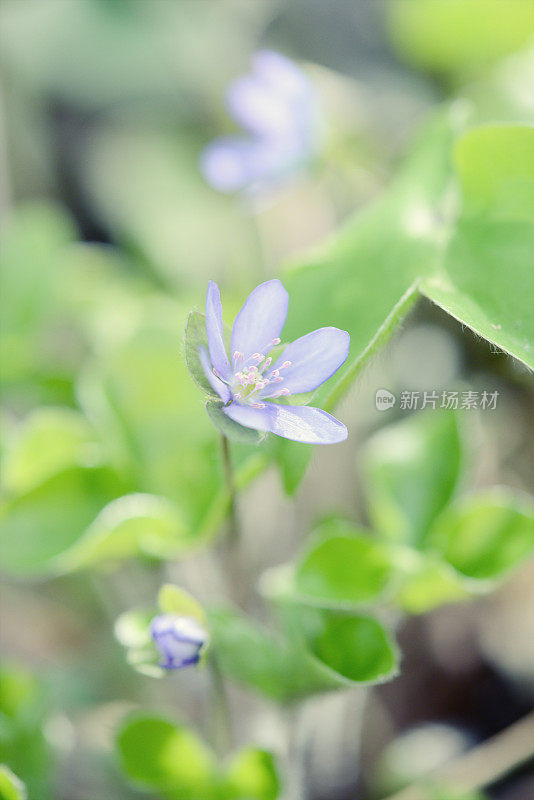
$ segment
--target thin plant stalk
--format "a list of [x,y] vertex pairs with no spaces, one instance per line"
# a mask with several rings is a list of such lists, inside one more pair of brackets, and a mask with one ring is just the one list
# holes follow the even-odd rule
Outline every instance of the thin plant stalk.
[[212,653],[209,658],[209,665],[211,677],[212,689],[211,718],[211,733],[212,743],[215,750],[221,757],[226,757],[233,747],[233,732],[232,719],[225,681],[216,656]]
[[233,549],[238,545],[240,539],[239,524],[237,512],[236,493],[236,488],[233,467],[230,450],[230,446],[228,438],[222,434],[221,437],[221,450],[224,478],[229,499],[229,541]]

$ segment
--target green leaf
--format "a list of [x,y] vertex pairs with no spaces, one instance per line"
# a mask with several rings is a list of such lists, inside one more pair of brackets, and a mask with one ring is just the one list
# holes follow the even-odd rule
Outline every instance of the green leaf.
[[[351,337],[350,353],[346,363],[313,397],[312,404],[332,412],[371,356],[384,344],[419,296],[417,287],[421,277],[433,271],[439,263],[449,213],[447,197],[452,179],[450,152],[456,130],[465,123],[461,110],[454,106],[435,117],[421,134],[404,166],[386,194],[368,209],[352,218],[336,235],[309,258],[288,273],[285,283],[290,295],[289,313],[283,336],[290,341],[318,327],[332,325],[348,331]],[[277,456],[288,488],[295,489],[313,451],[309,447],[300,460],[300,475],[296,474],[293,453],[294,443],[281,444]]]
[[[398,657],[395,646],[388,634],[376,620],[366,617],[337,614],[331,611],[297,603],[289,598],[277,598],[277,608],[280,618],[280,631],[271,632],[241,614],[222,609],[212,610],[209,615],[214,651],[223,671],[240,683],[250,686],[275,700],[286,702],[315,693],[345,687],[353,683],[381,682],[395,674]],[[338,652],[334,652],[336,624],[342,635],[338,642]]]
[[33,333],[53,307],[54,282],[53,277],[58,268],[58,257],[62,250],[76,238],[76,231],[71,218],[60,207],[50,203],[35,202],[20,205],[11,212],[3,225],[0,251],[2,258],[1,282],[2,314],[2,333],[15,332],[20,334],[27,333],[26,325]]
[[390,0],[388,7],[388,26],[391,38],[398,51],[408,62],[429,70],[453,74],[485,66],[526,45],[534,30],[534,11],[531,4],[522,0],[507,0],[506,4],[498,0],[447,0],[443,3],[432,0]]
[[274,700],[285,702],[317,692],[337,688],[339,683],[334,676],[327,675],[317,667],[298,637],[289,637],[279,632],[272,632],[243,615],[228,609],[211,609],[208,616],[213,649],[224,672],[239,683],[249,686]]
[[507,124],[479,126],[469,131],[459,139],[454,149],[454,162],[460,178],[463,193],[464,213],[469,216],[487,215],[502,218],[519,218],[534,221],[534,127]]
[[391,576],[391,561],[387,548],[375,541],[363,531],[344,521],[338,520],[324,524],[316,534],[315,541],[300,558],[295,569],[294,584],[295,590],[300,600],[308,599],[322,605],[332,604],[350,607],[377,597],[384,591]]
[[182,515],[176,505],[166,498],[147,494],[132,494],[115,499],[101,510],[96,518],[72,547],[60,555],[56,563],[58,571],[67,571],[90,567],[100,563],[117,561],[139,555],[145,555],[157,558],[168,558],[180,555],[196,543],[187,529]]
[[367,483],[369,508],[371,517],[377,530],[393,541],[419,547],[433,521],[451,499],[458,484],[462,462],[462,451],[457,419],[452,411],[430,411],[426,413],[418,413],[396,424],[381,430],[370,439],[365,452],[364,467]]
[[80,353],[76,334],[63,331],[63,319],[59,312],[63,255],[76,237],[76,230],[71,218],[61,207],[49,202],[30,202],[17,205],[7,214],[2,227],[0,246],[0,297],[2,324],[0,334],[0,360],[6,400],[17,409],[26,410],[42,402],[68,402],[72,396],[71,381],[79,363]]
[[534,299],[534,274],[531,256],[534,242],[534,127],[490,125],[470,131],[457,142],[455,156],[464,195],[465,211],[454,231],[445,255],[442,272],[426,279],[421,286],[423,293],[453,316],[492,343],[534,368],[534,317],[531,312]]
[[531,310],[534,293],[531,253],[534,243],[533,225],[520,221],[491,221],[474,219],[464,221],[458,226],[447,253],[444,273],[424,281],[421,287],[426,296],[459,321],[496,346],[534,368],[534,320]]
[[42,732],[48,703],[43,688],[37,678],[22,664],[4,663],[0,669],[0,719],[1,723],[0,738],[1,758],[25,783],[31,798],[41,798],[51,800],[49,776],[51,761],[48,744]]
[[217,797],[217,768],[213,755],[197,737],[185,727],[180,727],[161,717],[143,714],[133,714],[123,723],[117,737],[117,748],[122,769],[133,782],[146,790],[160,792],[166,797],[176,800],[210,800]]
[[200,388],[209,396],[218,399],[216,394],[206,376],[200,360],[200,352],[203,347],[208,354],[208,347],[206,327],[206,318],[204,314],[194,310],[190,312],[187,318],[185,333],[185,359],[190,375]]
[[27,795],[26,788],[21,780],[4,764],[0,764],[0,800],[27,800]]
[[348,685],[355,683],[378,683],[394,677],[398,671],[399,656],[397,648],[389,633],[378,621],[370,617],[355,615],[349,615],[327,610],[316,610],[313,617],[307,621],[304,637],[310,651],[321,665],[341,683]]
[[160,589],[158,595],[158,603],[159,607],[162,612],[184,616],[192,617],[199,621],[202,626],[206,627],[207,623],[206,615],[201,605],[188,592],[181,588],[172,584],[166,583]]
[[410,550],[405,554],[405,558],[400,557],[398,561],[410,562],[404,565],[406,573],[395,599],[396,604],[404,611],[410,614],[422,614],[445,604],[457,602],[468,599],[472,593],[465,582],[449,564],[434,556]]
[[69,408],[45,407],[37,409],[27,416],[6,454],[3,464],[3,484],[8,493],[19,494],[29,491],[68,467],[77,466],[91,466],[101,460],[101,454],[88,422],[81,414]]
[[103,503],[112,499],[114,492],[122,490],[122,485],[115,473],[109,469],[103,468],[73,468],[60,473],[33,490],[5,504],[2,510],[2,531],[0,535],[0,566],[7,571],[18,574],[50,573],[57,569],[56,557],[74,544],[82,535],[101,509]]
[[267,751],[252,747],[246,747],[235,756],[229,766],[225,778],[226,787],[224,793],[224,797],[241,798],[248,800],[276,800],[280,789],[273,755]]
[[206,405],[206,409],[211,420],[217,429],[230,440],[246,444],[251,444],[255,445],[261,442],[265,438],[264,434],[256,430],[242,426],[227,416],[223,411],[223,405],[222,401],[213,401],[209,400]]
[[[534,247],[533,205],[534,185],[534,129],[519,125],[494,125],[472,130],[459,139],[454,152],[465,205],[456,223],[451,217],[455,211],[452,201],[453,177],[450,154],[456,133],[466,122],[462,108],[454,104],[428,127],[401,173],[381,200],[351,221],[311,259],[289,273],[286,283],[291,299],[285,337],[292,339],[320,325],[333,325],[350,331],[351,350],[345,366],[315,394],[312,403],[331,412],[369,359],[387,339],[421,292],[489,341],[534,367],[534,317],[530,312],[534,296],[534,277],[530,254]],[[287,489],[294,492],[311,456],[311,448],[294,455],[294,444],[281,443],[275,454]]]
[[445,511],[435,524],[428,537],[427,546],[438,552],[460,573],[471,578],[484,580],[500,578],[534,552],[534,503],[531,499],[504,489],[486,491],[467,499]]

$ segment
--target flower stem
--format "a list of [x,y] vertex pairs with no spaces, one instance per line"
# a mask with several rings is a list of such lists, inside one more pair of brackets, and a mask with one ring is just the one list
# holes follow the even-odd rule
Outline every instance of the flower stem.
[[215,750],[221,757],[226,757],[233,746],[233,738],[232,723],[230,709],[224,678],[217,659],[215,655],[211,654],[209,661],[212,683],[212,704],[211,708],[212,734],[212,743]]
[[237,545],[240,539],[239,530],[239,526],[237,514],[236,495],[236,489],[232,462],[231,457],[229,440],[225,435],[221,434],[221,449],[224,477],[229,500],[229,541],[233,548]]
[[388,340],[400,322],[406,315],[420,296],[418,284],[414,282],[400,299],[368,345],[352,363],[343,376],[333,388],[323,402],[322,407],[327,411],[332,411],[353,382],[355,378],[370,359]]

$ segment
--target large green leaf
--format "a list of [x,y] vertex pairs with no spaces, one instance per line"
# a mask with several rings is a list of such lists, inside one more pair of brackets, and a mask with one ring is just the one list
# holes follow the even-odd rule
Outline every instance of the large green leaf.
[[451,74],[484,66],[526,45],[534,31],[534,10],[531,3],[519,0],[460,0],[389,0],[388,28],[394,44],[405,59],[411,63],[429,70]]
[[217,609],[209,612],[209,623],[214,651],[223,671],[239,683],[249,686],[275,700],[283,702],[306,696],[315,692],[335,688],[339,685],[333,677],[323,674],[315,665],[300,643],[278,633],[274,633],[259,625],[240,613],[223,609]]
[[26,800],[27,796],[26,788],[21,780],[4,764],[0,764],[0,800]]
[[[463,115],[454,105],[434,118],[421,135],[397,178],[383,198],[348,222],[341,231],[310,257],[287,274],[285,284],[290,294],[289,314],[284,333],[285,339],[290,340],[321,326],[333,325],[350,332],[351,345],[348,359],[339,372],[315,393],[312,403],[331,412],[372,354],[384,344],[419,296],[417,286],[422,277],[437,267],[442,247],[447,213],[446,200],[452,177],[450,153],[456,130],[463,124]],[[275,456],[281,468],[287,490],[292,491],[297,487],[313,451],[310,446],[282,443],[278,448]]]
[[450,411],[429,411],[414,415],[394,425],[384,428],[372,437],[367,446],[364,463],[370,514],[377,530],[393,541],[419,547],[431,524],[450,500],[458,483],[462,461],[462,451],[456,415]]
[[58,474],[31,491],[19,496],[5,504],[1,512],[2,520],[2,531],[0,537],[0,568],[16,573],[52,572],[56,567],[55,558],[75,543],[96,517],[102,506],[123,490],[123,486],[115,473],[106,467],[94,468],[74,467]]
[[421,614],[448,603],[459,602],[470,598],[475,587],[471,584],[468,589],[466,582],[451,566],[437,555],[419,552],[409,548],[397,555],[397,564],[404,574],[395,599],[396,604],[404,611],[410,614]]
[[165,497],[138,493],[124,496],[114,500],[103,508],[81,537],[77,540],[73,546],[59,556],[56,562],[56,568],[60,571],[67,571],[94,566],[100,563],[114,562],[139,555],[145,555],[157,558],[176,557],[195,544],[195,540],[190,534],[179,508]]
[[199,739],[188,728],[175,726],[172,722],[160,717],[143,714],[130,716],[122,725],[117,738],[117,744],[120,762],[123,770],[134,783],[145,789],[155,791],[172,800],[214,800],[217,796],[217,766],[213,755]]
[[222,796],[226,798],[241,798],[245,800],[275,800],[278,796],[279,784],[273,756],[269,752],[252,747],[246,747],[235,756],[229,765],[223,784]]
[[499,218],[518,218],[534,221],[534,126],[501,124],[480,126],[471,130],[460,138],[454,149],[454,160],[462,185],[464,215],[487,215]]
[[350,375],[361,354],[379,332],[384,322],[415,283],[435,266],[440,252],[445,196],[451,181],[450,153],[456,130],[463,120],[453,107],[438,115],[421,134],[404,166],[386,194],[368,209],[356,215],[329,241],[286,275],[285,284],[290,294],[289,313],[283,336],[289,341],[320,326],[333,325],[348,331],[351,336],[351,346],[348,360],[340,372],[318,392],[317,396],[330,407],[330,398],[342,376]]
[[209,617],[214,651],[224,671],[237,681],[260,691],[272,699],[285,702],[318,692],[341,688],[354,684],[382,682],[394,676],[397,670],[398,656],[395,645],[388,633],[377,620],[368,617],[345,614],[298,603],[291,598],[281,597],[276,599],[280,621],[280,630],[272,633],[244,616],[231,611],[221,610],[211,611]]
[[[534,247],[533,205],[534,165],[534,129],[523,125],[489,125],[471,130],[458,139],[454,155],[463,196],[456,222],[452,217],[455,205],[451,202],[454,179],[451,154],[456,133],[465,120],[461,107],[454,105],[429,126],[403,170],[383,199],[349,223],[312,258],[288,274],[286,283],[292,297],[285,336],[290,339],[320,325],[335,325],[350,331],[352,348],[345,366],[314,395],[313,402],[331,412],[364,365],[383,344],[421,292],[463,323],[530,366],[534,366],[534,318],[530,310],[534,302],[534,276],[530,255]],[[313,449],[283,442],[275,451],[287,491],[295,491]]]
[[[10,664],[4,663],[0,669],[0,759],[7,764],[27,786],[31,798],[35,797],[52,800],[49,781],[51,762],[48,744],[43,733],[43,725],[47,704],[45,693],[37,678],[21,664]],[[12,800],[7,794],[5,800]],[[0,797],[4,799],[0,790]]]
[[498,578],[510,570],[534,552],[534,502],[530,499],[503,489],[487,491],[467,499],[445,511],[429,534],[426,546],[438,552],[460,573],[471,578],[484,580]]
[[10,494],[19,494],[29,491],[68,467],[89,465],[99,461],[101,457],[101,453],[89,424],[83,415],[69,408],[57,407],[36,408],[24,421],[7,450],[2,469],[4,489]]
[[489,341],[534,368],[534,318],[531,311],[534,300],[534,274],[531,255],[534,245],[534,127],[491,125],[470,131],[458,142],[455,152],[464,198],[464,213],[454,231],[445,255],[442,272],[424,280],[421,288],[426,295],[453,316]]
[[313,610],[306,621],[304,639],[309,649],[319,664],[341,684],[379,683],[395,676],[398,672],[399,654],[394,640],[379,621],[370,617],[325,610]]
[[169,800],[275,800],[278,794],[279,785],[273,756],[268,752],[252,747],[247,747],[235,754],[226,768],[218,762],[210,749],[190,730],[161,717],[145,714],[133,714],[124,721],[118,734],[116,744],[122,769],[135,784],[147,790],[156,791]]
[[295,568],[294,589],[301,600],[308,600],[318,604],[350,607],[376,598],[383,593],[391,576],[391,559],[387,548],[371,538],[367,532],[356,528],[347,522],[336,520],[323,525],[317,532],[314,540],[300,558]]
[[2,380],[8,383],[60,372],[64,359],[68,361],[69,347],[54,347],[53,335],[43,336],[44,329],[53,329],[53,310],[55,306],[57,288],[56,283],[61,252],[75,239],[75,229],[69,216],[53,204],[33,203],[19,206],[7,216],[2,227],[0,246],[1,261],[0,278],[0,290],[2,321],[0,336],[0,358],[2,365]]

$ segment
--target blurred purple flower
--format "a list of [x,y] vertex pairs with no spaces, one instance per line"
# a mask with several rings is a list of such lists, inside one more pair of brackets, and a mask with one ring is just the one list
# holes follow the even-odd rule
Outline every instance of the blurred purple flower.
[[223,340],[222,308],[219,290],[214,281],[209,284],[206,301],[206,322],[209,353],[202,349],[200,355],[205,373],[211,385],[224,403],[223,410],[228,417],[246,427],[275,434],[299,442],[317,444],[331,444],[347,439],[347,429],[340,421],[321,409],[303,405],[282,405],[267,401],[291,395],[313,391],[334,374],[347,358],[350,341],[349,333],[334,327],[321,328],[302,337],[287,346],[275,363],[268,354],[272,348],[280,343],[280,335],[286,318],[288,306],[288,294],[280,281],[275,279],[260,284],[248,297],[234,322],[231,338],[232,360],[229,360]]
[[316,99],[312,84],[296,64],[278,53],[265,50],[255,54],[252,61],[252,72],[231,84],[227,96],[227,105],[231,115],[246,130],[247,136],[232,136],[218,138],[205,148],[201,158],[201,167],[206,180],[215,188],[226,193],[246,189],[254,192],[269,188],[296,170],[312,156],[317,144],[318,132]]
[[170,614],[160,614],[153,619],[150,628],[153,641],[162,657],[160,666],[165,669],[179,669],[198,663],[201,651],[208,641],[208,634],[196,619],[187,617]]

